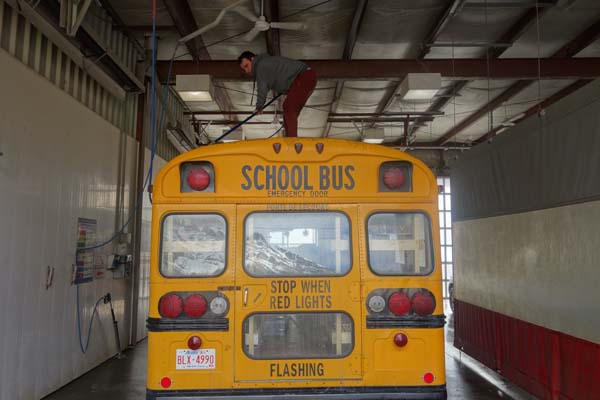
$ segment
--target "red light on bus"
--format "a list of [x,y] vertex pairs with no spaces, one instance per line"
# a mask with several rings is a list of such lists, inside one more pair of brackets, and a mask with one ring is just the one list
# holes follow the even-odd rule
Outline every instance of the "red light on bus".
[[184,305],[184,313],[189,317],[196,318],[200,317],[205,314],[207,305],[206,299],[201,295],[196,294],[188,296],[185,300]]
[[384,171],[383,181],[387,188],[394,190],[399,188],[403,185],[405,180],[404,173],[401,168],[393,167],[394,168],[389,168]]
[[430,372],[427,372],[423,377],[424,381],[429,384],[433,383],[434,379],[435,379],[434,375]]
[[203,191],[209,186],[210,182],[210,176],[208,172],[202,167],[198,167],[193,169],[189,171],[187,178],[187,182],[190,188],[197,191]]
[[159,302],[159,312],[161,316],[168,318],[177,318],[182,313],[183,309],[183,302],[180,296],[173,294],[168,294],[163,296]]
[[416,293],[412,296],[411,303],[413,311],[420,315],[429,315],[433,313],[435,309],[436,304],[435,299],[432,293],[427,290],[423,290]]
[[406,293],[400,292],[396,292],[389,297],[388,302],[388,307],[392,313],[398,316],[405,315],[409,313],[411,304],[410,299]]
[[161,386],[164,388],[169,388],[171,386],[172,382],[170,378],[168,377],[163,377],[160,382]]
[[192,350],[196,350],[200,348],[202,344],[202,341],[200,337],[196,336],[193,336],[189,338],[187,343],[189,348]]
[[399,347],[405,347],[408,342],[408,338],[405,334],[401,333],[397,333],[394,337],[394,343]]

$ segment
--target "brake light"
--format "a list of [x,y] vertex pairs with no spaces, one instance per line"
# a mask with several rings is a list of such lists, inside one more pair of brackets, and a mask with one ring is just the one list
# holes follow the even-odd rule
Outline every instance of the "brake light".
[[196,336],[193,336],[188,339],[188,347],[192,350],[196,350],[200,348],[202,344],[202,341],[200,337]]
[[411,302],[412,308],[414,312],[420,315],[430,315],[434,312],[436,304],[435,298],[432,293],[425,289],[423,289],[412,296]]
[[159,312],[161,316],[168,318],[177,318],[182,313],[183,309],[183,302],[180,296],[176,294],[171,293],[164,296],[160,299],[159,304]]
[[209,186],[210,182],[210,175],[205,169],[201,167],[196,168],[192,169],[188,172],[187,178],[187,182],[190,188],[197,191],[203,191]]
[[194,318],[198,318],[205,314],[207,305],[206,299],[202,295],[198,294],[193,294],[186,298],[183,306],[184,310],[186,316]]
[[397,316],[404,315],[408,314],[410,311],[411,303],[410,299],[406,293],[402,292],[396,292],[391,295],[388,300],[388,307],[392,313]]

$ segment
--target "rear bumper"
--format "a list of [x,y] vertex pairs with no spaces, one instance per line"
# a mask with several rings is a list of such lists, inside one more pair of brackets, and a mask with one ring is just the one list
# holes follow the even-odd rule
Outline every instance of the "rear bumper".
[[178,400],[276,400],[284,399],[289,400],[392,400],[446,400],[447,396],[445,384],[440,386],[396,387],[328,387],[306,388],[264,389],[224,389],[202,390],[167,390],[163,391],[147,390],[147,400],[163,399]]

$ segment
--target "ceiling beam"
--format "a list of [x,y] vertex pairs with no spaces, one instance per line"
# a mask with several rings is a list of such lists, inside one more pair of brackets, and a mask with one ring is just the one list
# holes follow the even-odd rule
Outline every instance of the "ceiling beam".
[[[436,24],[428,34],[424,42],[426,44],[430,44],[434,43],[451,20],[459,13],[461,9],[465,6],[466,0],[453,0],[446,8]],[[430,51],[430,46],[424,46],[421,51],[418,57],[420,59],[424,59]]]
[[[485,105],[462,121],[457,125],[444,134],[441,138],[435,142],[439,145],[444,145],[453,137],[460,133],[464,129],[476,122],[480,118],[484,116],[487,112],[491,112],[503,103],[509,100],[530,85],[531,81],[519,80],[498,96],[489,103]],[[600,20],[598,20],[565,45],[551,56],[550,60],[555,60],[565,64],[569,61],[576,60],[563,57],[572,57],[591,44],[600,36]],[[587,79],[592,77],[583,77]]]
[[[538,60],[533,58],[523,59],[512,59],[504,58],[495,60],[475,59],[437,59],[415,60],[406,59],[394,60],[390,59],[330,60],[302,60],[316,72],[319,79],[385,80],[402,78],[408,73],[440,73],[444,78],[462,80],[513,79],[538,80]],[[600,58],[573,58],[569,59],[541,58],[540,63],[542,79],[594,79],[600,77]],[[199,62],[178,60],[173,63],[173,75],[208,74],[217,79],[236,81],[251,81],[249,77],[243,75],[236,60],[208,60]],[[157,67],[161,77],[167,76],[169,61],[159,61]]]
[[[383,115],[375,113],[331,113],[330,116],[333,117],[375,117],[380,116],[384,117],[393,116],[436,116],[443,115],[442,111],[438,113],[420,112],[416,111],[414,112],[396,112],[383,114]],[[211,111],[194,111],[184,112],[184,115],[231,115],[235,114],[244,115],[249,115],[255,112],[253,111],[244,111],[240,110],[234,111],[228,111],[226,112],[218,110]],[[281,114],[281,112],[269,111],[264,111],[263,114]]]
[[[368,0],[359,0],[356,5],[352,21],[348,32],[346,38],[345,46],[343,51],[342,60],[351,60],[357,37],[367,5]],[[334,92],[333,100],[330,105],[329,115],[337,110],[343,90],[344,83],[343,79],[336,82],[336,86]],[[332,124],[328,123],[325,128],[323,136],[328,137]]]
[[[281,56],[280,42],[280,38],[279,29],[270,29],[265,32],[265,35],[267,50],[270,55],[277,56]],[[265,16],[267,21],[272,22],[280,22],[278,0],[267,0],[263,3],[265,8],[264,10]]]
[[[578,80],[555,93],[539,103],[533,106],[520,115],[518,118],[510,122],[515,125],[521,122],[531,116],[540,112],[556,102],[578,90],[594,80]],[[490,130],[490,131],[473,142],[473,146],[482,143],[491,139],[503,130],[510,127],[503,125],[499,125]]]
[[[199,29],[187,0],[162,0],[177,29],[178,33],[183,37]],[[201,36],[200,35],[186,43],[187,48],[194,60],[211,60],[211,56],[205,46]],[[213,92],[215,101],[222,110],[226,111],[234,109],[234,108],[228,93],[221,88],[215,87]],[[168,73],[168,64],[167,69],[162,75],[159,70],[159,76],[166,77]],[[178,75],[177,71],[173,69],[172,76]],[[193,74],[201,74],[201,72],[196,72]],[[191,61],[194,65],[196,61]],[[235,116],[233,120],[238,120]],[[175,81],[175,79],[170,80]]]

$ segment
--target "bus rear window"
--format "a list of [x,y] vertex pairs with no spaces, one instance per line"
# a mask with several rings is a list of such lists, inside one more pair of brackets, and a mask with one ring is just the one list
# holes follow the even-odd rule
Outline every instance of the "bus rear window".
[[244,321],[243,330],[244,351],[251,359],[289,359],[312,358],[342,358],[350,354],[353,348],[353,322],[347,314],[341,313],[325,312],[327,313],[292,313],[280,314],[276,313],[254,314],[250,316]]
[[377,213],[370,216],[367,223],[368,245],[368,255],[370,268],[378,275],[429,275],[433,270],[433,255],[430,219],[423,213],[404,213]]
[[165,277],[203,277],[220,275],[224,270],[226,255],[226,223],[224,218],[217,214],[170,214],[162,220],[160,271]]
[[339,212],[321,212],[317,213],[305,212],[273,213],[261,213],[257,212],[247,216],[245,223],[245,247],[244,268],[249,275],[257,277],[291,276],[336,276],[345,275],[351,267],[350,246],[350,224],[346,215]]

